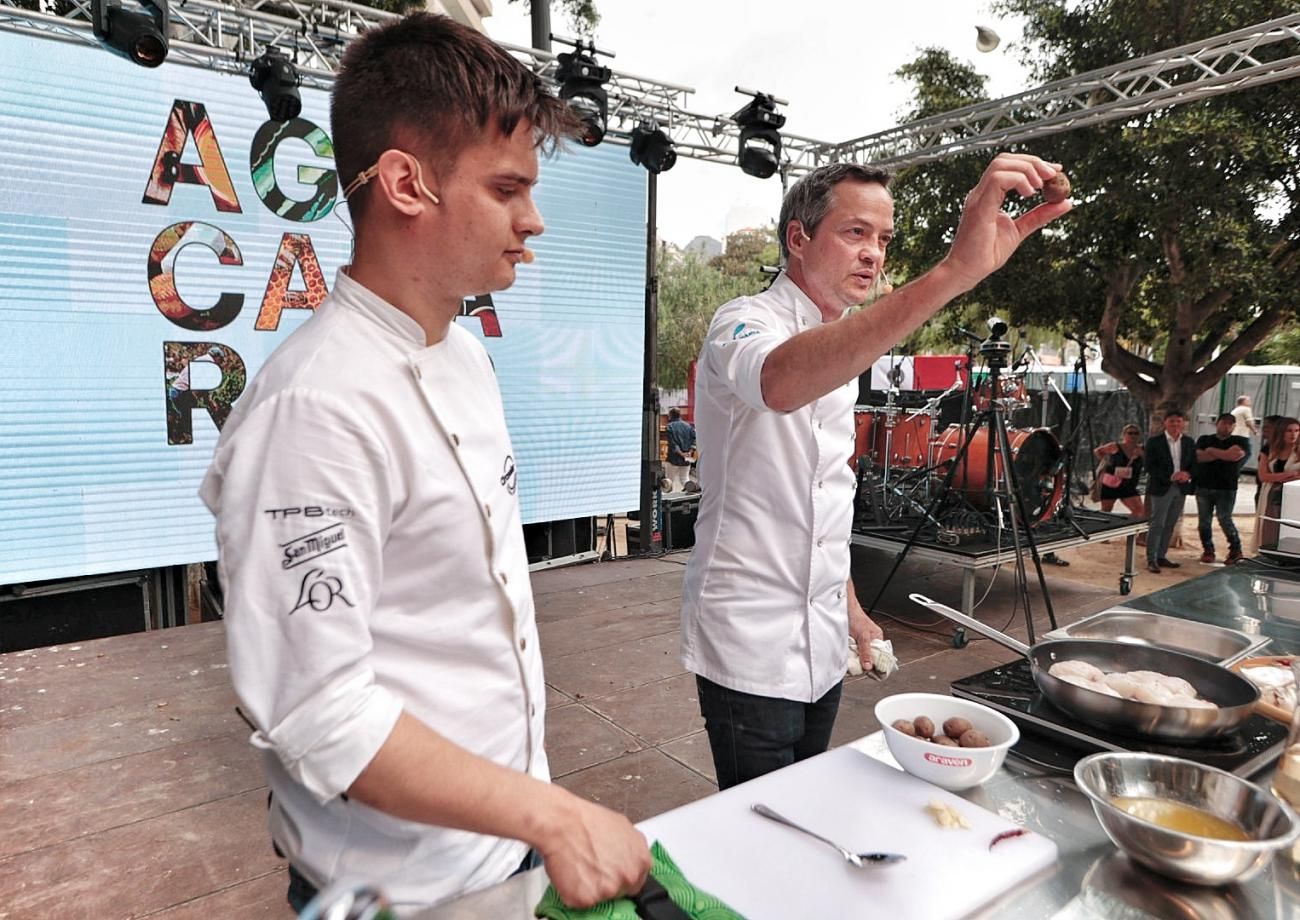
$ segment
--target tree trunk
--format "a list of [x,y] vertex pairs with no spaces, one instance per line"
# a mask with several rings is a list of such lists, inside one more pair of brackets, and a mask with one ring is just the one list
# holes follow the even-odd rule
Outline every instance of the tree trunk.
[[[1200,395],[1217,385],[1231,368],[1241,361],[1285,321],[1287,313],[1279,307],[1261,313],[1243,329],[1214,357],[1226,337],[1224,333],[1205,329],[1213,314],[1231,298],[1231,292],[1222,290],[1211,292],[1196,300],[1177,303],[1171,312],[1164,364],[1159,364],[1145,359],[1125,348],[1118,340],[1119,323],[1140,274],[1135,265],[1127,265],[1118,270],[1111,278],[1098,332],[1104,370],[1125,385],[1150,413],[1160,407],[1187,413]],[[1181,267],[1177,244],[1166,240],[1166,257],[1174,274]]]

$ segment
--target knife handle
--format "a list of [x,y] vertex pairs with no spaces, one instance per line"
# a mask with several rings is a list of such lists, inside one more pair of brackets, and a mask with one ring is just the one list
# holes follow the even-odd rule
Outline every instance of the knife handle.
[[644,920],[690,920],[689,916],[671,900],[666,890],[653,875],[648,874],[644,884],[640,891],[630,896],[638,914]]

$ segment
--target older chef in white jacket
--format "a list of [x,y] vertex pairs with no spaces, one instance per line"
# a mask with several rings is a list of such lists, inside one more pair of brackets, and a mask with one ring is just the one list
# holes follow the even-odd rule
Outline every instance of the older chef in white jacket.
[[531,199],[540,141],[573,132],[572,116],[513,58],[482,36],[443,17],[419,14],[367,33],[350,47],[333,92],[333,137],[357,232],[355,259],[315,314],[276,351],[238,403],[224,429],[201,495],[216,515],[232,681],[255,730],[271,791],[272,838],[291,863],[290,902],[297,908],[320,887],[344,880],[377,883],[403,908],[425,905],[502,881],[538,851],[562,897],[578,907],[639,888],[650,863],[646,842],[627,819],[549,784],[543,737],[545,691],[518,501],[518,473],[492,366],[481,344],[453,321],[465,296],[508,287],[542,223]]
[[1032,195],[1061,168],[1032,156],[1001,154],[994,159],[968,198],[951,251],[937,267],[859,312],[841,319],[847,308],[864,302],[879,280],[894,227],[888,172],[850,164],[824,166],[801,179],[783,201],[778,231],[787,270],[762,294],[729,302],[715,314],[701,352],[695,384],[702,499],[683,591],[683,662],[695,675],[720,788],[726,788],[826,750],[838,707],[850,633],[869,668],[868,642],[881,633],[858,604],[849,575],[854,478],[847,464],[854,438],[853,409],[858,375],[947,303],[1003,264],[1026,236],[1069,210],[1071,203],[1043,204],[1016,218],[1001,210],[1008,191]]

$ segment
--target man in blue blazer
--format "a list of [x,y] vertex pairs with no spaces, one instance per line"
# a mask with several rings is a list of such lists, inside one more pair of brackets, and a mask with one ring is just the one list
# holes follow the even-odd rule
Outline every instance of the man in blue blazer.
[[1146,549],[1148,571],[1158,574],[1162,568],[1178,568],[1181,564],[1169,560],[1166,555],[1173,533],[1180,524],[1186,496],[1194,491],[1190,475],[1196,459],[1195,441],[1184,433],[1186,419],[1180,410],[1170,409],[1165,412],[1163,423],[1164,432],[1148,439],[1145,448],[1145,461],[1148,474],[1147,494],[1151,499],[1151,514]]

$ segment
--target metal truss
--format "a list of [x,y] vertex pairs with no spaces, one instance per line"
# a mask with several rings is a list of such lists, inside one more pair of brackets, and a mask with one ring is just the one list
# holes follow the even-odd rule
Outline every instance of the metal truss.
[[1258,25],[1047,84],[1033,90],[954,111],[840,144],[834,152],[838,160],[899,166],[920,164],[957,153],[994,147],[1113,120],[1126,119],[1150,111],[1300,76],[1300,14],[1293,14]]
[[[1119,119],[1255,86],[1300,76],[1300,17],[1298,13],[1202,41],[1058,81],[1024,92],[840,143],[782,134],[782,178],[797,176],[826,163],[848,161],[901,167]],[[347,41],[395,16],[343,0],[175,0],[171,3],[170,62],[243,75],[250,61],[272,44],[293,57],[305,86],[329,90]],[[740,130],[729,114],[705,115],[686,108],[692,88],[616,71],[606,89],[609,101],[609,142],[626,143],[634,126],[650,117],[670,136],[680,156],[729,164],[736,163]],[[37,0],[0,0],[0,29],[92,45],[90,0],[38,0],[43,12],[29,9]],[[556,58],[548,52],[503,45],[545,81],[555,84]]]

